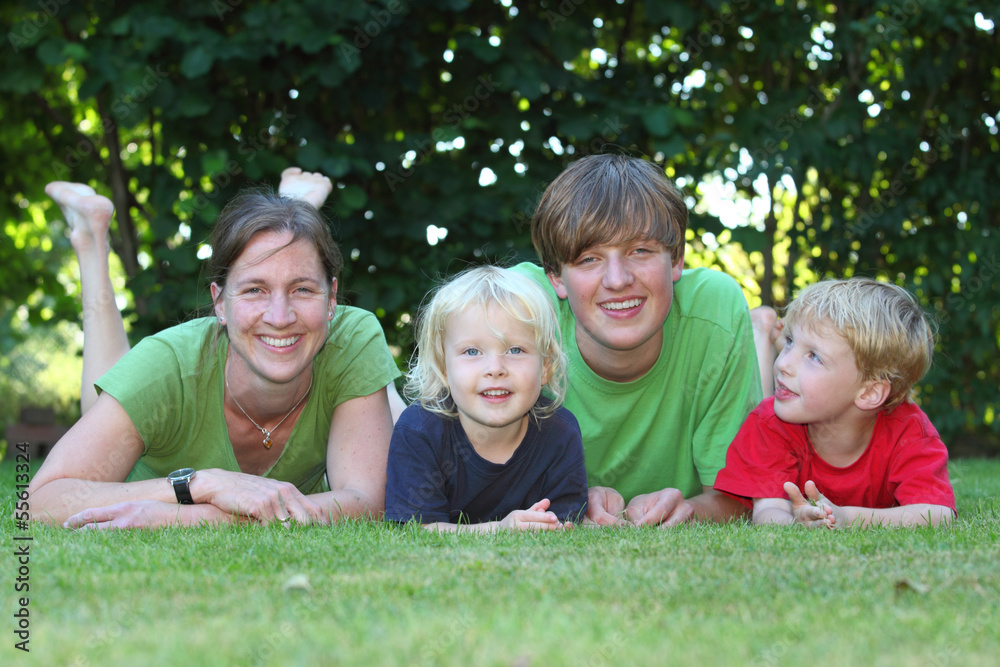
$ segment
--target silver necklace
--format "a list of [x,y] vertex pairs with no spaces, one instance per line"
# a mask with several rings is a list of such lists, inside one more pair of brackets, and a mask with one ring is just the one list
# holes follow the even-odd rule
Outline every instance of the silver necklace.
[[236,405],[247,418],[264,436],[263,445],[266,450],[270,449],[273,443],[271,435],[292,413],[302,402],[309,393],[312,385],[314,376],[311,376],[309,385],[306,392],[300,398],[293,407],[272,429],[268,430],[259,425],[242,407],[239,403],[231,389],[228,382],[228,378],[224,372],[225,385]]

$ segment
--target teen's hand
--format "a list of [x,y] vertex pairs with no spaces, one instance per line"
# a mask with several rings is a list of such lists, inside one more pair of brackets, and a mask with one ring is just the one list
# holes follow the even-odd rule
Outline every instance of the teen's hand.
[[670,527],[690,521],[694,516],[694,508],[678,489],[664,489],[659,491],[634,497],[626,509],[626,517],[636,525],[659,524],[664,527]]
[[625,525],[624,519],[625,505],[623,497],[614,489],[607,487],[589,487],[588,492],[588,499],[585,523],[603,526]]

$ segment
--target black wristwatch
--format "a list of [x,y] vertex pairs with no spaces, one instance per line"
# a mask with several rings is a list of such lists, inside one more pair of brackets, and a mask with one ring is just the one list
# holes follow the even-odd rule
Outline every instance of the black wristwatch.
[[196,471],[192,468],[183,468],[175,471],[168,474],[166,479],[173,486],[178,503],[183,504],[195,504],[190,492],[189,485],[190,481],[194,478]]

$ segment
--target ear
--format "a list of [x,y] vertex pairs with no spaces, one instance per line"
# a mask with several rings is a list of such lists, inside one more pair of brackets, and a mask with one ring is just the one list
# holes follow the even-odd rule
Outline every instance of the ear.
[[215,313],[220,318],[225,319],[225,308],[223,300],[220,297],[222,293],[222,290],[215,281],[210,286],[210,291]]
[[564,299],[568,298],[568,293],[561,276],[551,272],[547,272],[546,274],[557,295],[560,299]]
[[671,258],[672,264],[672,281],[676,283],[680,280],[682,275],[684,262],[683,249],[677,258]]
[[336,278],[333,278],[331,283],[329,303],[328,320],[332,321],[335,311],[337,303],[336,299],[338,283]]
[[541,377],[541,386],[543,387],[547,385],[551,379],[551,357],[546,357],[543,366]]
[[891,382],[887,380],[877,380],[868,383],[863,387],[855,401],[855,404],[859,409],[867,411],[880,409],[888,398],[891,392]]

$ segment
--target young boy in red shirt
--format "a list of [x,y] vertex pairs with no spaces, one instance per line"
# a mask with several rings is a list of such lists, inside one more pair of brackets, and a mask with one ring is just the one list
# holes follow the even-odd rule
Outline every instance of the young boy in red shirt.
[[789,307],[775,334],[783,333],[784,343],[775,363],[775,393],[749,415],[728,451],[725,468],[718,474],[714,487],[753,508],[753,524],[799,524],[809,527],[947,525],[955,513],[954,494],[948,478],[946,448],[924,412],[908,399],[912,387],[927,371],[932,360],[934,334],[928,320],[913,297],[901,287],[864,278],[820,282],[805,289]]

